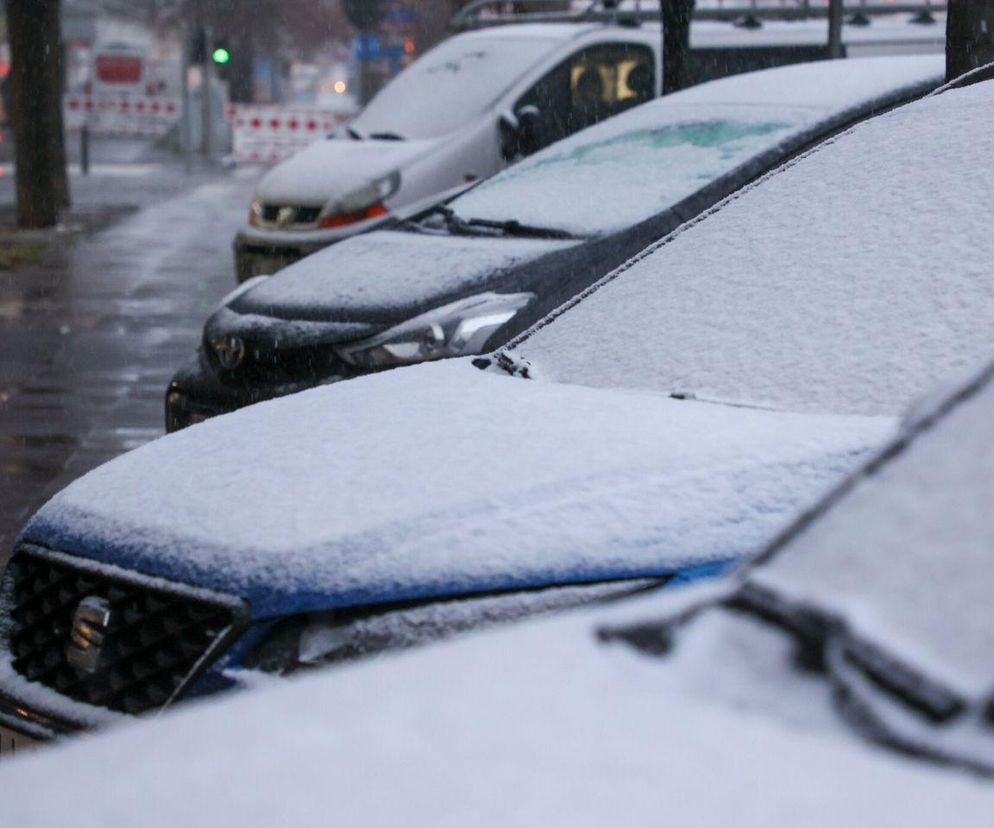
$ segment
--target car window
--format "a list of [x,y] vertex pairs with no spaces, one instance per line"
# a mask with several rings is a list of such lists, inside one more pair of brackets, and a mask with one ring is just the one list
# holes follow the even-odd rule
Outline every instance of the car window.
[[536,133],[526,152],[533,152],[602,120],[652,98],[655,91],[655,72],[653,52],[645,46],[627,43],[596,46],[580,51],[554,68],[521,97],[514,107],[518,115],[528,106],[538,110]]
[[677,106],[664,99],[572,137],[514,165],[449,204],[461,217],[494,220],[516,219],[524,224],[560,229],[578,236],[592,236],[616,231],[635,224],[675,204],[748,159],[774,146],[806,125],[817,115],[809,110],[748,106]]
[[539,37],[508,37],[456,37],[442,43],[402,72],[377,94],[353,123],[354,130],[365,136],[388,135],[404,138],[429,138],[444,135],[462,126],[489,107],[524,74],[554,48],[555,39]]

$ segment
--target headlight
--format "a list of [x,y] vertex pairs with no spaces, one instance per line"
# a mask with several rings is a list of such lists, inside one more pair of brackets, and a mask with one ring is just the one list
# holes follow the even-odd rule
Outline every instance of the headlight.
[[381,368],[418,363],[424,361],[479,353],[492,333],[511,319],[533,299],[532,293],[502,294],[488,292],[454,302],[408,320],[375,336],[357,343],[337,347],[336,351],[347,363],[363,368]]
[[326,207],[322,212],[319,222],[319,228],[330,229],[340,227],[385,215],[389,211],[383,202],[400,188],[400,173],[394,171],[344,196]]
[[263,210],[263,206],[260,200],[253,200],[250,206],[249,215],[249,224],[253,226],[260,226]]

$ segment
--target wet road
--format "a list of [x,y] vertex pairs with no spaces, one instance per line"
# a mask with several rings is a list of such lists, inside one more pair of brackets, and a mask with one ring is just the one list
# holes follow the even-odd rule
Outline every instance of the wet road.
[[[0,272],[0,564],[21,525],[50,495],[95,466],[162,434],[164,388],[173,371],[193,356],[202,323],[216,302],[235,286],[230,242],[245,213],[255,176],[252,172],[223,173],[201,171],[187,178],[180,165],[130,160],[97,166],[90,178],[73,177],[76,231],[53,236],[43,262]],[[0,216],[13,199],[10,175],[0,178]]]

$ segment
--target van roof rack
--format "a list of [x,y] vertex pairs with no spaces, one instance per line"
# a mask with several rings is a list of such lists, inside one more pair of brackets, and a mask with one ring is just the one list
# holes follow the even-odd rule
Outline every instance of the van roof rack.
[[[642,22],[658,22],[660,17],[658,0],[520,0],[516,3],[505,0],[472,0],[450,20],[449,28],[455,32],[501,25],[543,22],[595,22],[636,25]],[[829,2],[821,0],[721,0],[702,8],[699,1],[693,16],[695,20],[721,21],[741,25],[758,25],[763,20],[795,21],[828,18]],[[935,22],[931,14],[946,11],[946,0],[919,0],[915,2],[867,2],[863,0],[852,0],[843,3],[843,14],[853,22],[878,16],[904,14],[914,15],[909,22],[916,23]]]

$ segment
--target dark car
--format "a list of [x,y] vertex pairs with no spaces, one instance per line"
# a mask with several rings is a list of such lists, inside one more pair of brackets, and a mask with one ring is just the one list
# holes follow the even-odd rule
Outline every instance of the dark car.
[[816,62],[741,75],[698,86],[636,108],[557,143],[448,201],[402,222],[343,242],[302,260],[271,278],[250,280],[228,297],[206,324],[197,361],[176,374],[167,390],[166,419],[169,432],[251,403],[385,368],[493,350],[656,240],[798,152],[855,121],[924,93],[940,82],[944,64],[938,55]]

